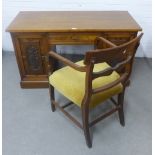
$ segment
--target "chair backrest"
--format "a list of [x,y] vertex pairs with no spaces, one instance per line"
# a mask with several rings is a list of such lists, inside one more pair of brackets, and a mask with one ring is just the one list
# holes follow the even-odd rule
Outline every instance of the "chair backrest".
[[[121,82],[121,78],[123,78],[123,76],[126,75],[126,79],[128,79],[131,73],[133,60],[137,49],[139,45],[140,40],[143,34],[142,32],[139,36],[126,43],[123,44],[115,47],[103,49],[98,49],[91,51],[86,52],[84,63],[87,66],[89,66],[88,69],[86,76],[86,89],[92,89],[92,87],[90,84],[94,79],[99,77],[104,76],[110,75],[113,71],[116,71],[122,75],[123,75],[122,77],[120,77],[120,81],[119,80],[115,82],[110,86],[112,86],[118,83],[118,82]],[[95,64],[99,63],[103,63],[101,62],[106,62],[112,67],[110,67],[105,70],[98,72],[93,72],[93,68]],[[100,89],[103,90],[105,89]],[[98,92],[100,91],[95,91]]]

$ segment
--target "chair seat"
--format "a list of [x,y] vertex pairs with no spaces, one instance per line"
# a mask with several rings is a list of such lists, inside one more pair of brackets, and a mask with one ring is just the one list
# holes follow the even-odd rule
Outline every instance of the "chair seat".
[[[63,95],[74,103],[80,107],[85,93],[85,77],[86,73],[77,71],[74,69],[68,66],[66,67],[64,67],[56,71],[51,75],[49,77],[49,83],[55,88]],[[110,97],[120,93],[123,89],[123,87],[121,83],[120,84],[100,93],[95,94],[92,96],[90,106],[91,108],[96,106],[104,101]],[[92,85],[93,88],[97,88],[108,84],[118,79],[121,76],[116,72],[114,70],[112,74],[108,76],[104,76],[94,79]],[[109,67],[111,67],[105,62],[103,63],[95,64],[93,72],[97,72],[105,69]],[[77,64],[84,67],[83,60],[76,63]]]

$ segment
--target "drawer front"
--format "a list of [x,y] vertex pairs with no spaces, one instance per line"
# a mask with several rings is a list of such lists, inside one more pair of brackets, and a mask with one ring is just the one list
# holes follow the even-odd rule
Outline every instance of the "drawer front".
[[48,37],[49,38],[48,40],[49,44],[79,44],[77,43],[82,44],[93,44],[94,40],[97,37],[95,36],[99,36],[102,34],[98,33],[50,33]]
[[129,41],[135,37],[136,37],[137,33],[131,32],[105,32],[103,36],[104,37],[110,41],[117,45],[120,45]]
[[96,37],[98,36],[102,36],[111,41],[117,45],[123,44],[123,43],[127,42],[136,36],[138,34],[135,32],[103,32],[99,33],[95,32],[97,33],[50,33],[48,36],[48,43],[51,44],[93,44]]

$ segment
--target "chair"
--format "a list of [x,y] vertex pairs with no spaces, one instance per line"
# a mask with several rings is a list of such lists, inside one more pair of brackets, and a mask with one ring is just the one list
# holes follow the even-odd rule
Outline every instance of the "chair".
[[[95,50],[89,51],[85,54],[84,60],[75,63],[59,55],[52,51],[49,52],[49,86],[51,102],[52,111],[54,112],[56,107],[58,108],[71,120],[80,128],[84,131],[87,146],[90,148],[92,147],[92,141],[90,135],[90,127],[91,127],[103,119],[115,112],[118,112],[120,123],[123,127],[125,125],[123,108],[123,104],[125,89],[129,82],[129,78],[130,76],[135,53],[139,45],[140,40],[143,34],[141,33],[139,36],[128,42],[118,46],[102,37],[97,37],[95,40]],[[89,111],[107,99],[110,99],[114,104],[114,108],[90,122],[89,119]],[[64,109],[73,103],[79,107],[82,113],[82,124],[77,120]],[[55,101],[54,96],[54,87],[62,94],[72,102],[61,106]],[[67,65],[67,66],[55,71],[52,66],[53,66],[57,59],[60,61]],[[117,101],[112,97],[116,95],[118,96]]]

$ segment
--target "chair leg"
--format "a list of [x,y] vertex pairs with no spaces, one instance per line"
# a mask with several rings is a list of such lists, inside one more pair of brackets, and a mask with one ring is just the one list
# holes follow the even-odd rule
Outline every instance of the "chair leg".
[[83,127],[85,138],[87,146],[90,148],[92,147],[92,143],[90,135],[89,124],[89,108],[82,108],[82,113]]
[[120,109],[118,111],[120,123],[122,126],[125,126],[124,113],[123,109],[124,95],[125,91],[124,91],[118,95],[118,104],[120,105]]
[[55,111],[55,106],[53,102],[55,100],[54,91],[54,87],[51,85],[49,85],[49,90],[51,103],[51,107],[53,112]]

